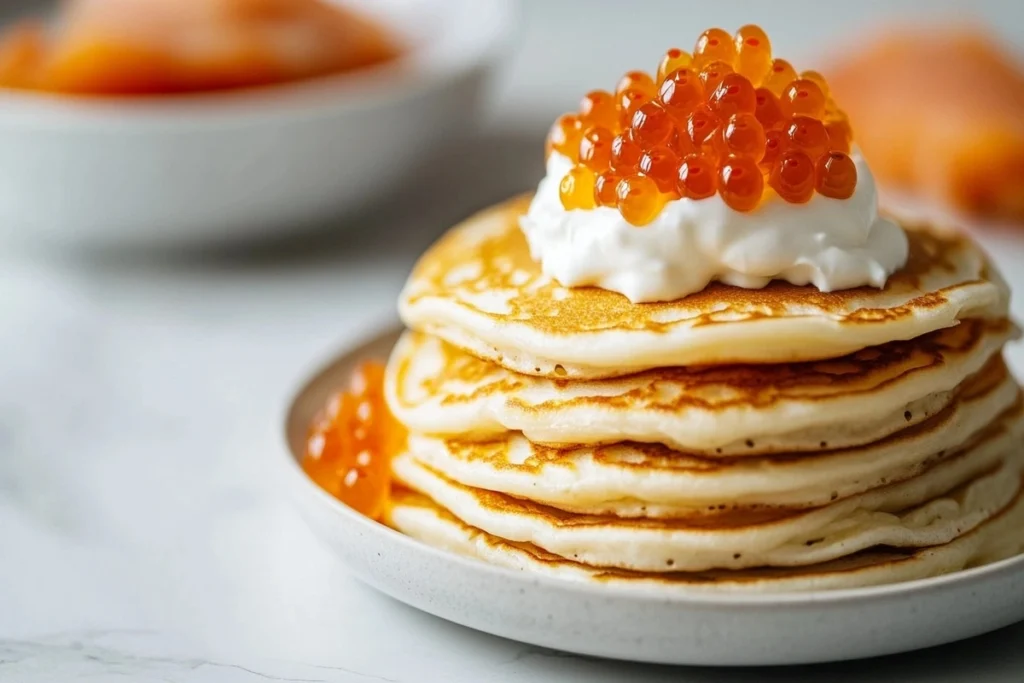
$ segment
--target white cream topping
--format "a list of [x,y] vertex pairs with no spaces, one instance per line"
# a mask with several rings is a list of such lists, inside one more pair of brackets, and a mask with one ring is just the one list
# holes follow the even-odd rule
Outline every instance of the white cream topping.
[[750,289],[762,288],[775,278],[799,285],[811,284],[825,292],[867,285],[882,288],[890,275],[907,262],[908,238],[897,224],[878,215],[877,188],[869,168],[858,152],[853,155],[857,170],[857,186],[852,197],[841,201],[816,194],[805,204],[789,204],[769,190],[756,210],[746,213],[733,210],[717,195],[703,200],[681,199],[669,201],[653,222],[640,228],[627,223],[615,208],[599,207],[589,210],[566,210],[559,199],[559,183],[573,162],[556,152],[548,158],[547,172],[521,224],[533,255],[545,272],[564,286],[596,286],[621,293],[634,302],[669,301],[703,290],[712,280]]

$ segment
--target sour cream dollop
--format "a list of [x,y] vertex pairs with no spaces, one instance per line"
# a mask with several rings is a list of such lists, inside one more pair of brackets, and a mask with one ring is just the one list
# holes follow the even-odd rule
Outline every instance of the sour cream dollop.
[[858,176],[854,195],[842,201],[815,194],[806,204],[791,204],[769,191],[756,209],[745,213],[730,209],[718,195],[701,200],[681,199],[669,201],[653,222],[641,227],[630,225],[614,207],[599,207],[588,210],[565,210],[559,198],[559,183],[573,162],[556,152],[547,159],[547,171],[526,215],[519,221],[534,259],[540,262],[543,271],[566,287],[591,285],[621,293],[635,303],[674,300],[702,290],[713,281],[755,290],[776,279],[799,285],[811,284],[825,292],[864,286],[884,287],[888,277],[907,262],[908,238],[898,224],[879,216],[876,183],[861,155],[853,154]]

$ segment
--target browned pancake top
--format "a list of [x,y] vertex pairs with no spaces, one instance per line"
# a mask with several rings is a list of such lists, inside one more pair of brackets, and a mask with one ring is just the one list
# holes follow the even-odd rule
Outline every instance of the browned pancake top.
[[[495,227],[478,240],[468,238],[464,227],[454,229],[427,251],[413,271],[407,302],[413,304],[426,297],[449,298],[459,305],[499,323],[511,322],[526,323],[534,330],[552,335],[574,334],[612,330],[644,330],[657,333],[679,325],[693,327],[723,323],[805,315],[828,316],[843,324],[880,324],[917,314],[946,303],[946,290],[986,279],[983,269],[978,279],[960,280],[949,287],[928,291],[921,280],[938,272],[955,273],[965,252],[973,249],[964,237],[908,227],[909,255],[907,265],[891,277],[883,290],[864,287],[825,293],[810,285],[799,286],[776,280],[763,289],[753,290],[715,283],[678,301],[634,304],[618,293],[594,287],[565,288],[543,274],[532,258],[517,221],[529,206],[530,196],[523,196],[501,205],[471,220],[470,225],[492,220]],[[500,306],[480,305],[474,298],[481,294],[504,303]]]

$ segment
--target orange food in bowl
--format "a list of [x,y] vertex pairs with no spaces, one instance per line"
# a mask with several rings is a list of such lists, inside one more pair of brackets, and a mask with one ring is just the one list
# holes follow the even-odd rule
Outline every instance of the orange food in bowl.
[[398,47],[380,26],[355,11],[319,0],[69,0],[52,26],[30,21],[9,29],[0,41],[0,86],[64,93],[104,95],[165,94],[250,87],[304,79],[373,65],[395,58]]
[[992,37],[976,31],[944,30],[891,32],[851,55],[828,74],[832,89],[842,100],[858,132],[857,141],[880,181],[939,203],[982,216],[1024,221],[1024,72]]

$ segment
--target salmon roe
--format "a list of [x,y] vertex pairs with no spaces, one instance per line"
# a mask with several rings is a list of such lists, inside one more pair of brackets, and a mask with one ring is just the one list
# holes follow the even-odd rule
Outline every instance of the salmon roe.
[[673,72],[662,82],[659,92],[658,100],[667,111],[678,121],[683,122],[695,106],[704,102],[705,95],[704,86],[696,72],[688,68],[682,68]]
[[819,86],[813,81],[804,78],[800,78],[791,82],[783,91],[781,98],[783,112],[787,115],[805,115],[820,119],[824,116],[827,98]]
[[553,125],[549,132],[546,144],[546,156],[555,151],[576,161],[583,129],[580,117],[574,114],[566,114],[559,118]]
[[616,136],[613,140],[611,150],[610,169],[622,174],[628,174],[638,170],[640,158],[643,153],[642,149],[631,137],[628,133],[623,133]]
[[637,70],[627,72],[612,91],[594,90],[582,98],[578,111],[559,117],[549,134],[545,151],[561,154],[573,163],[560,184],[560,197],[565,209],[616,208],[628,222],[641,227],[654,219],[669,200],[681,197],[698,201],[718,194],[734,211],[752,211],[766,195],[792,203],[808,202],[815,193],[838,199],[849,198],[856,188],[856,167],[850,156],[854,135],[848,119],[836,103],[822,74],[813,70],[797,71],[790,62],[773,55],[771,41],[760,27],[747,24],[731,35],[719,28],[707,29],[698,39],[691,53],[675,47],[664,52],[653,73]]
[[651,222],[660,212],[666,202],[667,198],[652,179],[641,174],[623,177],[616,186],[618,210],[626,221],[636,226],[642,226]]
[[769,180],[769,184],[785,201],[793,203],[804,203],[810,200],[815,190],[815,171],[814,164],[809,156],[799,149],[791,149],[782,153],[774,164]]
[[659,65],[657,71],[657,83],[660,84],[664,82],[666,78],[678,70],[690,67],[693,61],[692,56],[688,53],[677,48],[672,48],[666,52]]
[[634,115],[638,108],[654,99],[642,90],[632,88],[628,88],[617,94],[618,102],[618,115],[617,128],[629,129]]
[[646,95],[649,99],[654,97],[656,93],[656,86],[654,81],[650,75],[642,71],[635,70],[626,73],[620,80],[616,89],[616,93],[619,94],[629,89],[636,90]]
[[762,87],[755,90],[755,115],[758,120],[766,131],[781,127],[785,119],[779,100],[769,89]]
[[652,179],[662,193],[674,193],[676,186],[676,179],[679,167],[679,157],[670,147],[664,146],[655,147],[643,153],[639,163],[639,169],[642,174]]
[[764,179],[759,167],[752,158],[746,157],[729,156],[721,164],[719,168],[719,192],[726,204],[739,211],[750,211],[759,203],[764,187]]
[[735,35],[734,42],[737,56],[735,66],[736,72],[748,79],[755,86],[759,86],[767,76],[772,64],[771,44],[767,34],[757,25],[747,25],[740,28]]
[[683,158],[677,176],[677,191],[681,196],[693,199],[702,199],[713,196],[717,190],[717,159],[711,156],[696,154],[690,154]]
[[764,155],[766,138],[764,128],[753,114],[747,113],[738,113],[729,118],[721,129],[720,142],[722,154],[726,156],[731,155],[749,157],[759,163]]
[[776,128],[766,132],[764,152],[759,165],[762,169],[762,173],[770,174],[777,160],[788,147],[786,132],[780,128]]
[[847,154],[840,152],[831,152],[819,158],[815,172],[815,189],[821,194],[828,197],[838,199],[846,199],[853,195],[857,180],[857,170],[853,161]]
[[616,189],[621,176],[614,172],[609,170],[602,173],[596,177],[594,189],[594,201],[598,206],[617,207],[617,198]]
[[793,66],[787,61],[783,59],[773,59],[768,71],[761,85],[777,96],[780,96],[788,85],[799,76]]
[[732,66],[728,63],[720,61],[714,61],[703,66],[699,73],[700,79],[704,87],[706,93],[711,94],[715,92],[718,87],[728,74],[734,73]]
[[325,491],[362,514],[378,520],[384,511],[390,487],[390,461],[404,446],[405,430],[392,416],[384,400],[384,366],[377,361],[363,363],[352,375],[349,388],[335,395],[313,421],[309,431],[302,466],[307,475]]
[[579,117],[584,127],[598,127],[613,130],[618,126],[619,113],[616,99],[611,93],[601,90],[590,91],[580,102]]
[[610,166],[611,147],[614,136],[608,128],[592,127],[586,130],[581,139],[578,156],[579,162],[597,174]]
[[569,171],[561,180],[559,190],[561,202],[566,210],[581,209],[590,209],[595,207],[595,199],[594,194],[596,178],[594,172],[583,164],[578,164]]
[[695,151],[713,152],[712,145],[721,126],[721,120],[705,103],[695,108],[688,117],[686,128],[689,141]]
[[740,113],[754,113],[757,104],[755,88],[748,79],[738,73],[730,73],[725,75],[715,90],[708,98],[708,103],[720,118],[725,118]]
[[730,65],[736,60],[736,49],[733,37],[721,28],[712,28],[702,32],[697,41],[693,53],[693,60],[699,67],[715,61],[725,62]]

